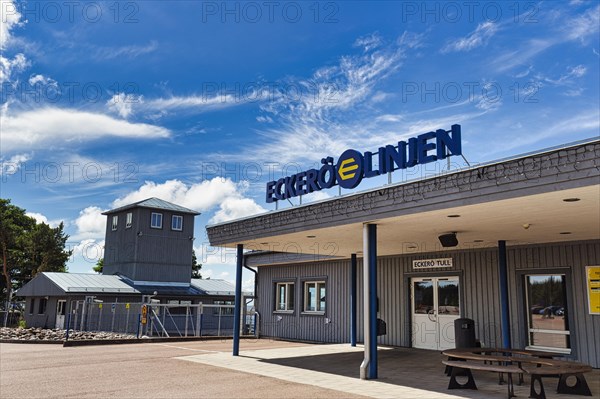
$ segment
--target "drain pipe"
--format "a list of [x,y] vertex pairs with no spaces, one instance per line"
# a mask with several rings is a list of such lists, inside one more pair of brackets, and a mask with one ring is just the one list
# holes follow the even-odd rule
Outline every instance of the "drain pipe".
[[[245,255],[244,258],[243,267],[248,270],[254,273],[254,292],[253,296],[254,306],[256,310],[257,307],[257,296],[258,282],[258,278],[257,271],[249,267],[246,263],[247,259]],[[260,314],[255,310],[255,314],[258,314],[258,319],[255,315],[255,323],[254,327],[255,333],[256,338],[259,338],[259,326],[257,325],[260,321]]]

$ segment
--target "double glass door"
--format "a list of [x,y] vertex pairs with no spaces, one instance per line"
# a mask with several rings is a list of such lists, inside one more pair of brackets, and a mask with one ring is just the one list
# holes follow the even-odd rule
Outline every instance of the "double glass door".
[[459,277],[452,277],[439,277],[413,278],[411,284],[412,310],[412,345],[416,348],[439,350],[449,349],[455,347],[454,320],[460,317],[460,304]]

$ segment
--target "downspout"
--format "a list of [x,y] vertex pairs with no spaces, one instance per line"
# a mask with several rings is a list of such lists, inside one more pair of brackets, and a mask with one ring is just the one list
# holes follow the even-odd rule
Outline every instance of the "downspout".
[[243,267],[248,270],[254,273],[254,293],[253,297],[255,312],[255,314],[258,314],[258,318],[255,318],[254,332],[257,339],[258,337],[259,339],[259,331],[258,324],[260,319],[260,315],[258,311],[256,310],[257,308],[257,301],[258,297],[257,293],[258,287],[258,275],[257,271],[248,266],[247,265],[247,258],[248,257],[244,256]]

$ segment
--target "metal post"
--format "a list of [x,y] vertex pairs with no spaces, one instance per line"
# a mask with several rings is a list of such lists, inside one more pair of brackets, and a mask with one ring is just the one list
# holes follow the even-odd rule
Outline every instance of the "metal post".
[[508,292],[508,275],[507,266],[506,247],[506,243],[503,239],[498,242],[498,264],[499,274],[500,296],[501,324],[503,348],[511,348],[510,320]]
[[364,346],[365,356],[360,368],[360,375],[361,379],[376,379],[378,370],[377,347],[377,261],[376,245],[377,243],[376,232],[376,225],[372,224],[365,224],[363,227],[363,243],[364,263],[363,267],[364,271]]
[[65,340],[68,341],[69,337],[70,324],[71,318],[71,314],[70,311],[67,315],[67,326]]
[[351,254],[351,278],[350,309],[350,334],[351,346],[354,347],[356,346],[357,336],[357,258],[356,254]]
[[237,254],[236,277],[235,300],[234,318],[233,335],[233,356],[239,356],[240,325],[241,311],[241,292],[242,278],[243,256],[243,244],[237,244]]

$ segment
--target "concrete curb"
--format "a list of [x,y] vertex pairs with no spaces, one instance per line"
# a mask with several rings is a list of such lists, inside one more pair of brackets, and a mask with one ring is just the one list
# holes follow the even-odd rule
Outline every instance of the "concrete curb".
[[[50,340],[26,340],[4,339],[0,339],[0,343],[33,344],[61,344],[65,347],[104,345],[135,344],[150,343],[173,342],[204,341],[210,341],[221,340],[225,341],[233,339],[229,336],[227,337],[205,336],[203,337],[164,337],[132,339],[109,339],[87,340],[52,341]],[[257,339],[253,336],[241,336],[240,339]]]
[[28,340],[8,339],[0,339],[0,343],[7,343],[28,344],[62,344],[63,342],[64,341],[46,340]]

